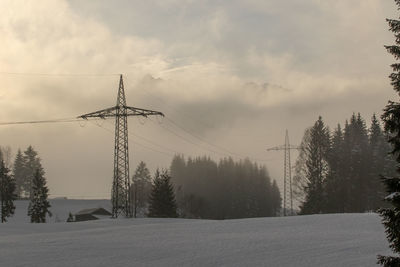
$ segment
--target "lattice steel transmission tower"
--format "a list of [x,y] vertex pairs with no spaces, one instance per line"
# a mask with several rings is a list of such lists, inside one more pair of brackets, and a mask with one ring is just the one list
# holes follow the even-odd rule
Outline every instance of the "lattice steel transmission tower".
[[115,117],[115,136],[114,159],[114,167],[112,189],[111,199],[112,203],[112,215],[114,219],[122,213],[127,217],[132,217],[132,209],[130,191],[129,161],[128,144],[128,127],[127,116],[141,116],[146,117],[152,115],[156,115],[165,116],[161,112],[132,107],[126,105],[126,100],[124,88],[123,78],[121,73],[116,106],[86,114],[79,116],[78,118],[88,119],[89,118],[100,118],[104,119],[108,118]]
[[266,150],[269,151],[273,150],[277,151],[284,150],[284,187],[283,194],[284,192],[283,206],[283,210],[284,216],[288,216],[287,211],[290,206],[290,214],[288,215],[293,215],[293,197],[292,184],[291,167],[291,163],[290,150],[291,150],[295,149],[299,151],[300,147],[290,145],[289,140],[288,130],[286,130],[285,140],[285,144],[280,146],[269,148]]

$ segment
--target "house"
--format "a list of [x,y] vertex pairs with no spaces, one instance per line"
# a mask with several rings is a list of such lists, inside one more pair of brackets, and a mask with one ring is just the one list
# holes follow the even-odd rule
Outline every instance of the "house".
[[95,220],[106,217],[110,217],[112,214],[108,211],[103,208],[99,208],[85,209],[80,211],[74,215],[74,221],[82,221]]

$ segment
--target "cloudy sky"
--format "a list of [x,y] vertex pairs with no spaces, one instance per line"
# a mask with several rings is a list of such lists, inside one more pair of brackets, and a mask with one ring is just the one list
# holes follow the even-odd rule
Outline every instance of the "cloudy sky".
[[[131,174],[139,161],[144,160],[153,171],[158,167],[168,167],[173,154],[180,153],[189,156],[209,155],[215,159],[230,155],[236,159],[247,157],[267,166],[272,177],[282,183],[283,154],[279,152],[267,152],[266,148],[283,144],[285,129],[289,130],[291,143],[298,144],[306,127],[311,126],[320,114],[332,129],[355,112],[360,112],[368,122],[373,113],[379,114],[389,98],[395,98],[387,77],[393,60],[382,45],[394,43],[384,18],[399,17],[393,1],[371,0],[302,0],[280,1],[276,0],[216,1],[169,0],[160,1],[54,0],[25,1],[0,0],[0,122],[68,118],[115,105],[119,74],[123,72],[128,105],[162,111],[167,117],[162,120],[157,118],[145,119],[133,118],[129,119]],[[98,198],[108,198],[112,182],[113,143],[113,121],[99,122],[0,126],[0,145],[23,150],[30,144],[38,151],[42,159],[51,193],[55,196]]]

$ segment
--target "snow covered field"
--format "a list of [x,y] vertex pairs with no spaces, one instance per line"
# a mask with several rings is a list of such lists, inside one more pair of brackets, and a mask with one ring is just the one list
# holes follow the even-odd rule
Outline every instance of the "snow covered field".
[[[390,253],[379,216],[375,214],[341,214],[249,219],[217,221],[180,219],[112,219],[75,223],[54,222],[54,215],[51,222],[46,224],[29,224],[26,215],[26,202],[17,202],[18,213],[8,223],[0,225],[0,266],[248,266],[375,266],[377,253]],[[109,209],[109,200],[52,200],[53,213],[57,213],[58,220],[65,219],[69,211],[75,212],[81,209],[101,206]]]

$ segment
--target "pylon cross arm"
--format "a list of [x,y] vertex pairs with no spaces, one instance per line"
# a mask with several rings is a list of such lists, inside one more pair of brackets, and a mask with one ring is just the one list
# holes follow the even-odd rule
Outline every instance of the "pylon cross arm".
[[288,149],[293,150],[293,149],[296,150],[301,150],[302,148],[303,147],[290,145],[287,147],[284,145],[282,145],[280,146],[269,148],[268,147],[267,151],[272,151],[272,150],[276,151]]
[[79,118],[86,119],[91,118],[100,118],[104,119],[107,117],[114,117],[116,116],[117,106],[114,107],[105,109],[89,113],[76,117]]
[[165,117],[163,116],[165,115],[161,112],[150,110],[138,108],[128,106],[124,106],[124,107],[127,111],[127,116],[142,116],[146,117],[152,115],[157,115]]
[[285,147],[283,144],[282,146],[272,147],[273,148],[268,148],[267,151],[272,151],[273,150],[277,151],[280,150],[284,150],[285,148]]
[[[100,118],[104,119],[109,117],[122,116],[142,116],[146,117],[152,115],[156,115],[163,116],[165,115],[161,112],[150,110],[138,108],[127,106],[114,106],[114,107],[101,110],[89,113],[79,116],[77,117],[80,118],[84,119],[93,118]],[[121,109],[124,111],[120,112],[117,111]]]

